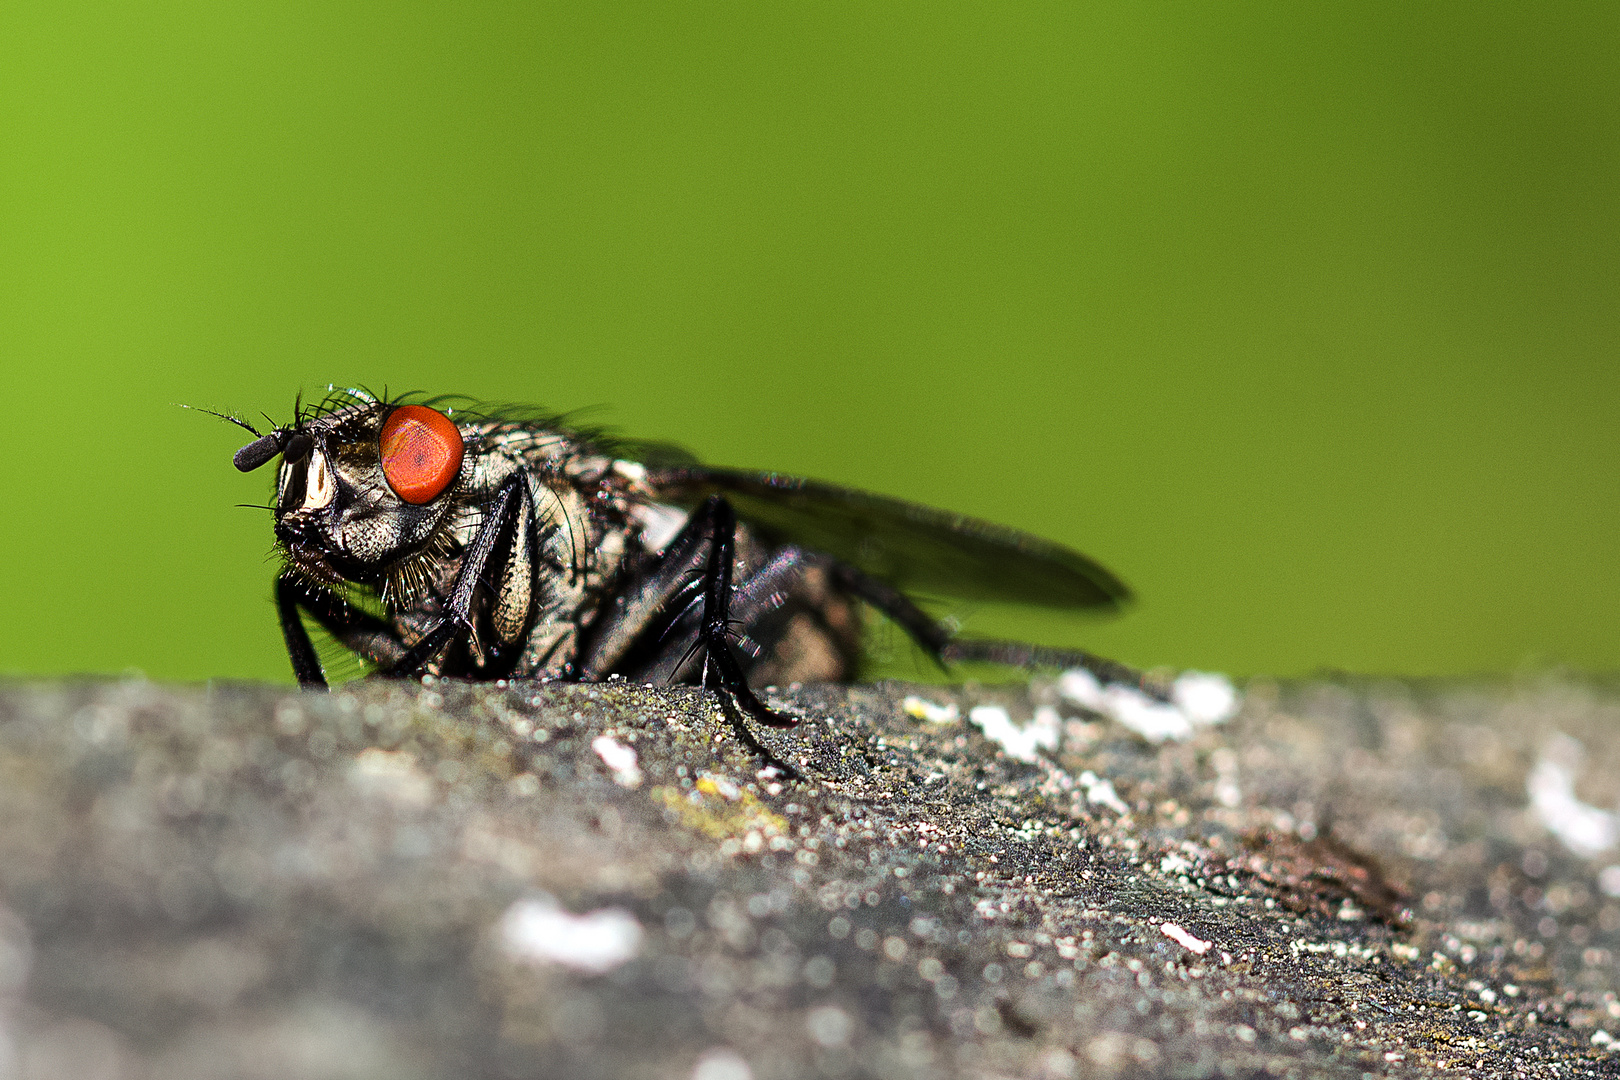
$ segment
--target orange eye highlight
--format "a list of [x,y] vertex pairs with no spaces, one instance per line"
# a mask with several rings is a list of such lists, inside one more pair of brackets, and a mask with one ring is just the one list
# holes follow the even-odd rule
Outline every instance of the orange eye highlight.
[[418,505],[425,504],[440,495],[458,475],[463,460],[464,444],[458,429],[449,418],[435,410],[424,406],[406,405],[395,409],[384,424],[380,439],[381,463],[385,478],[398,496],[407,503]]

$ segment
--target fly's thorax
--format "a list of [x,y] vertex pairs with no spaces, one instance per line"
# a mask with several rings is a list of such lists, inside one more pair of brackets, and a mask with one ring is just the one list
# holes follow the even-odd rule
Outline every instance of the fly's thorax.
[[529,474],[536,544],[536,564],[543,597],[550,596],[556,613],[577,611],[580,604],[588,603],[590,594],[618,571],[625,549],[625,510],[622,498],[610,488],[604,487],[596,474],[581,474],[575,467],[532,469]]
[[609,474],[609,460],[593,454],[588,444],[539,429],[525,430],[504,426],[469,432],[469,465],[461,487],[462,512],[443,529],[454,541],[445,557],[436,561],[425,588],[393,590],[402,603],[391,603],[395,624],[408,642],[426,622],[420,616],[446,594],[487,522],[487,515],[516,475],[524,481],[526,514],[498,542],[474,600],[467,660],[476,672],[510,646],[520,650],[509,671],[518,676],[563,675],[573,670],[581,626],[590,623],[621,573],[636,530],[626,515],[632,500],[620,478]]

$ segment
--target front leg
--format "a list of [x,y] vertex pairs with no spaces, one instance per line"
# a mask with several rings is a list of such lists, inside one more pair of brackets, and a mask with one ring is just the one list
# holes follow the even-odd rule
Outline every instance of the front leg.
[[303,623],[300,612],[307,612],[334,638],[347,648],[374,662],[390,663],[405,653],[405,648],[391,628],[381,620],[355,607],[342,597],[288,570],[276,579],[276,597],[279,620],[295,676],[303,689],[327,689],[323,668]]
[[[410,676],[417,673],[452,644],[460,635],[474,633],[473,604],[478,587],[485,582],[485,573],[492,556],[504,536],[513,535],[509,530],[527,529],[532,516],[532,501],[526,479],[522,473],[514,473],[498,489],[485,510],[480,527],[466,553],[443,604],[443,612],[414,645],[385,669],[384,674],[392,676]],[[514,538],[513,547],[528,550],[527,545],[519,545]]]

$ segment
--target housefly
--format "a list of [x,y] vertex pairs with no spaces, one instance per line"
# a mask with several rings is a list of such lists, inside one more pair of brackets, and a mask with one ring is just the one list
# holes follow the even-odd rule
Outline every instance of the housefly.
[[700,683],[719,689],[746,715],[768,726],[791,727],[797,718],[766,706],[754,689],[764,685],[853,679],[862,656],[863,605],[888,616],[937,662],[985,661],[1022,667],[1086,667],[1105,682],[1142,683],[1136,671],[1089,654],[1010,641],[961,638],[920,606],[916,596],[1064,609],[1114,609],[1130,595],[1114,574],[1066,547],[1000,525],[795,476],[705,466],[669,445],[621,440],[530,409],[483,407],[453,398],[383,398],[352,390],[335,392],[317,406],[296,405],[293,422],[264,433],[229,415],[256,437],[233,460],[246,473],[280,458],[273,508],[276,540],[285,563],[274,587],[280,624],[294,673],[305,688],[324,688],[328,680],[305,619],[384,675],[464,677]]

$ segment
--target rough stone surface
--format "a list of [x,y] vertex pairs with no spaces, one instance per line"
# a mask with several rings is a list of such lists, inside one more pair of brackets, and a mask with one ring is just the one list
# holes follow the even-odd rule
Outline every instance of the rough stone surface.
[[[1551,680],[1499,685],[1338,682],[1250,686],[1239,718],[1188,743],[1152,748],[1111,723],[1064,706],[1047,683],[1015,688],[817,687],[773,695],[809,721],[759,737],[804,777],[773,775],[705,692],[632,686],[356,684],[328,696],[249,686],[170,688],[137,682],[0,687],[0,1078],[676,1077],[680,1078],[1461,1075],[1559,1077],[1619,1074],[1620,871],[1615,850],[1567,851],[1528,804],[1527,779],[1551,753],[1589,808],[1620,803],[1620,694],[1608,686]],[[966,719],[929,720],[911,694],[937,706],[1001,705],[1016,723],[1056,708],[1060,745],[1027,762],[1008,756]]]

